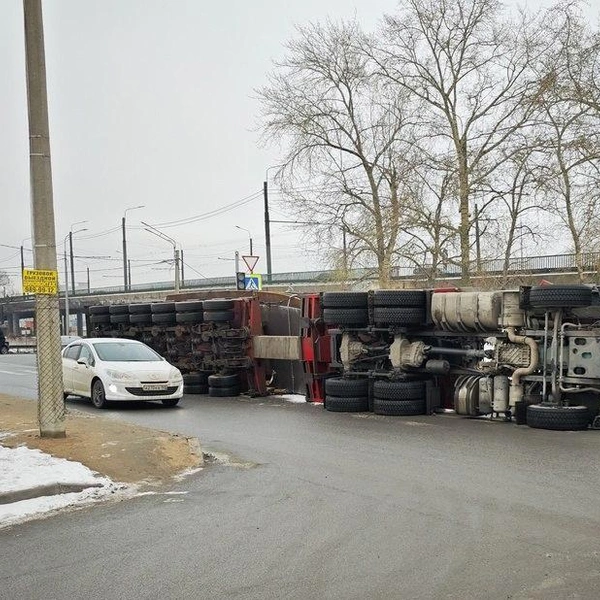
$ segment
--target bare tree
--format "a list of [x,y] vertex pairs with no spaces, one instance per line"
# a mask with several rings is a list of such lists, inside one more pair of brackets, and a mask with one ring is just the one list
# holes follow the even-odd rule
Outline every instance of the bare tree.
[[583,280],[586,261],[585,253],[596,247],[600,241],[600,220],[597,213],[600,208],[600,135],[597,122],[600,117],[600,88],[594,79],[600,66],[600,41],[597,32],[592,32],[580,13],[581,3],[577,0],[562,1],[549,11],[546,22],[553,42],[552,50],[536,64],[537,86],[528,100],[535,111],[536,121],[536,153],[539,173],[538,182],[541,190],[545,193],[550,210],[562,223],[568,233],[579,276]]
[[443,155],[452,157],[458,183],[458,229],[462,278],[466,283],[469,279],[471,246],[470,233],[473,225],[472,206],[480,190],[507,155],[498,152],[527,121],[529,113],[522,109],[521,100],[528,86],[528,66],[532,52],[539,52],[540,41],[532,32],[533,28],[524,14],[514,23],[502,18],[500,0],[402,0],[398,16],[386,16],[381,42],[375,54],[381,73],[391,81],[422,101],[427,108],[426,119],[429,134],[435,141]]
[[375,265],[381,287],[389,287],[391,266],[403,222],[403,208],[410,202],[406,181],[411,171],[413,154],[411,143],[413,116],[406,94],[382,85],[376,73],[376,67],[366,50],[371,42],[355,23],[328,24],[298,28],[298,39],[287,43],[287,58],[277,64],[267,86],[257,90],[262,106],[263,129],[266,139],[279,141],[284,149],[284,164],[279,173],[287,198],[286,208],[294,212],[300,221],[308,222],[319,240],[327,246],[344,231],[351,240],[345,250],[354,264]]

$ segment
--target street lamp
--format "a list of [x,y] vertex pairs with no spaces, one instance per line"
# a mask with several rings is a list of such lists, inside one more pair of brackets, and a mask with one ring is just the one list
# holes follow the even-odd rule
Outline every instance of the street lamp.
[[71,229],[75,224],[87,222],[84,221],[72,224],[69,233],[64,237],[63,242],[64,267],[65,271],[65,319],[64,334],[69,336],[69,288],[67,256],[66,242],[68,238],[71,243],[71,252],[72,250],[72,236],[77,233],[88,230],[84,228],[74,231]]
[[180,269],[179,250],[177,249],[175,240],[156,228],[142,221],[140,222],[144,225],[146,231],[172,244],[174,252],[175,274],[175,293],[179,293],[180,289]]
[[122,237],[123,259],[124,291],[128,291],[131,282],[130,281],[128,275],[127,247],[126,232],[126,214],[128,211],[143,208],[146,206],[144,205],[137,205],[139,206],[130,207],[125,209],[123,214],[122,221]]
[[253,256],[253,242],[251,232],[247,229],[238,225],[234,226],[239,229],[247,232],[249,237],[250,255],[251,256]]

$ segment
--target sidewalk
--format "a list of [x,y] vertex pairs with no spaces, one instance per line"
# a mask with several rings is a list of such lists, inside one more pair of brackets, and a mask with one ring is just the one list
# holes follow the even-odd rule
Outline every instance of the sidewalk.
[[[23,513],[23,508],[16,505],[34,505],[32,498],[52,498],[61,500],[36,503],[47,510],[53,510],[68,500],[67,505],[91,501],[119,491],[131,494],[161,485],[180,473],[198,468],[202,465],[202,454],[198,440],[129,424],[99,415],[92,415],[67,407],[66,438],[60,439],[40,438],[37,420],[37,402],[0,394],[0,527],[22,519],[15,519],[14,515]],[[24,446],[37,452],[27,451]],[[4,519],[7,514],[14,517]]]

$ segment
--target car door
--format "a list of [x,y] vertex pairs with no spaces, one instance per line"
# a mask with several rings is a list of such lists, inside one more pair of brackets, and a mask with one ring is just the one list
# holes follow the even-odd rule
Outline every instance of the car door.
[[63,383],[64,392],[69,393],[74,393],[73,380],[73,374],[77,359],[82,345],[76,344],[65,349],[62,359]]
[[76,394],[87,397],[91,397],[91,383],[95,373],[94,369],[95,361],[91,351],[86,344],[82,344],[77,360],[73,368],[73,392]]

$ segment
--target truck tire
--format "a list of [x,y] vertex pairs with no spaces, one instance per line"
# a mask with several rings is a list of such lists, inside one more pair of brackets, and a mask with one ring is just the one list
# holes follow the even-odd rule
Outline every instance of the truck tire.
[[325,410],[332,412],[366,412],[369,410],[368,405],[368,397],[364,396],[356,397],[342,397],[327,395],[325,399],[325,405],[324,403]]
[[203,309],[206,311],[217,311],[230,310],[234,308],[234,301],[231,299],[224,299],[218,298],[216,299],[209,299],[203,301]]
[[330,378],[325,380],[325,390],[327,395],[342,397],[357,397],[368,396],[369,380],[365,378],[364,379]]
[[189,384],[194,385],[203,384],[207,384],[208,376],[207,372],[197,372],[187,373],[183,374],[183,380],[185,385]]
[[177,324],[184,324],[203,323],[203,314],[202,310],[197,312],[176,312],[175,316]]
[[218,374],[208,375],[208,385],[213,388],[222,387],[239,387],[239,374],[220,375]]
[[426,297],[424,291],[420,290],[376,290],[373,295],[373,305],[376,307],[411,307],[420,308],[425,306]]
[[151,312],[154,314],[175,313],[175,302],[158,302],[151,304]]
[[175,302],[175,311],[179,313],[186,313],[202,311],[203,309],[203,301],[191,301],[183,301]]
[[110,324],[111,322],[111,317],[112,316],[107,313],[105,314],[91,314],[90,317],[90,322],[95,325],[102,324]]
[[204,395],[208,394],[209,389],[206,384],[189,384],[185,383],[184,386],[184,394],[191,394]]
[[425,399],[395,400],[382,399],[375,397],[373,403],[373,412],[378,415],[395,416],[421,415],[425,413],[426,408]]
[[89,314],[92,315],[102,315],[109,314],[109,306],[107,305],[96,305],[94,306],[90,306],[88,309]]
[[175,316],[174,312],[160,312],[151,314],[152,322],[153,324],[162,325],[175,325],[176,323]]
[[425,382],[420,380],[410,381],[398,381],[376,380],[373,386],[373,394],[374,398],[382,400],[392,400],[396,401],[409,400],[420,400],[425,398]]
[[425,312],[423,308],[405,307],[375,307],[373,310],[373,319],[376,324],[383,325],[398,325],[402,326],[417,325],[423,324],[425,320]]
[[114,315],[118,315],[129,314],[129,305],[127,304],[114,304],[116,305],[111,305],[107,308],[109,308],[109,314]]
[[223,387],[211,387],[209,386],[208,390],[209,396],[214,397],[235,397],[239,395],[240,391],[239,386]]
[[368,292],[325,292],[322,296],[322,304],[324,308],[367,308],[368,298]]
[[527,425],[532,428],[551,430],[584,430],[588,428],[590,421],[590,415],[588,407],[584,406],[559,406],[546,403],[544,404],[531,405],[527,407]]
[[203,320],[207,322],[229,322],[233,320],[234,314],[232,310],[205,310],[203,313]]
[[364,326],[368,324],[368,310],[365,308],[325,308],[323,311],[323,319],[325,323],[336,325],[347,325]]
[[545,287],[540,286],[531,288],[529,295],[529,303],[531,307],[548,308],[562,308],[588,306],[592,303],[592,292],[591,288],[584,285],[554,285]]
[[129,320],[131,324],[142,325],[152,325],[152,315],[149,313],[134,313],[129,315]]
[[128,305],[130,314],[151,314],[151,303],[133,303]]
[[110,316],[110,320],[111,324],[130,324],[130,316],[127,312],[127,314],[111,314]]

